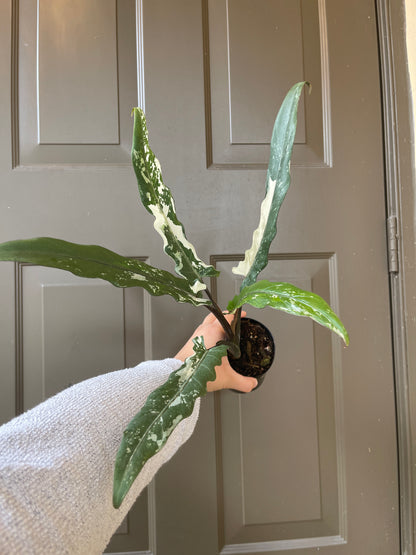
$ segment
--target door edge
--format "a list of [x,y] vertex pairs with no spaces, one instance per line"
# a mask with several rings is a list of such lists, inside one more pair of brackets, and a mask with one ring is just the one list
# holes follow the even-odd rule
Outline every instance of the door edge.
[[386,206],[386,218],[397,217],[398,261],[397,268],[390,272],[390,296],[397,434],[401,555],[412,555],[415,547],[416,457],[416,429],[414,425],[416,410],[416,381],[411,371],[416,362],[416,351],[409,340],[412,332],[416,333],[416,308],[412,299],[416,298],[415,273],[416,261],[414,244],[416,229],[414,218],[414,164],[412,148],[413,140],[410,85],[408,75],[406,43],[405,8],[404,1],[375,0],[379,45],[383,123]]

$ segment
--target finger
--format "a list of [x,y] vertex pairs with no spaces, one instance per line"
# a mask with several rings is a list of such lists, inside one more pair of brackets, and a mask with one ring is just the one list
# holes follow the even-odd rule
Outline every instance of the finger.
[[[234,318],[236,315],[236,313],[234,312],[231,313],[227,311],[224,311],[223,313],[226,318]],[[245,310],[242,310],[241,315],[243,317],[245,317],[247,313],[246,312]]]

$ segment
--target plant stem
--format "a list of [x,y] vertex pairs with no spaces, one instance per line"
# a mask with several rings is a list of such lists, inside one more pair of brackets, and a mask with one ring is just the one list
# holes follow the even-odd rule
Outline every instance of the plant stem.
[[233,328],[235,340],[236,344],[239,345],[240,344],[241,328],[241,319],[242,307],[238,308],[234,319],[232,328]]
[[212,304],[207,306],[208,310],[212,312],[218,320],[226,333],[228,339],[233,343],[235,339],[234,333],[230,325],[224,316],[223,312],[214,300],[209,290],[207,288],[205,291]]

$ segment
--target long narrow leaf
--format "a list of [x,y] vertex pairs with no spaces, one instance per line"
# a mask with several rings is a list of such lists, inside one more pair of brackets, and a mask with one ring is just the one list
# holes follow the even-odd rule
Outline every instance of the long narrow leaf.
[[311,292],[305,291],[289,283],[279,282],[274,283],[266,280],[262,280],[251,285],[245,288],[229,302],[227,309],[232,312],[246,303],[258,308],[263,308],[267,306],[298,316],[302,316],[309,317],[318,323],[328,328],[338,334],[344,341],[347,346],[349,342],[348,334],[341,321],[326,302],[318,295]]
[[124,433],[123,439],[116,458],[113,493],[113,504],[115,508],[119,507],[132,484],[147,460],[160,451],[179,422],[191,415],[196,399],[206,393],[206,383],[215,379],[215,367],[221,363],[221,359],[226,353],[226,346],[221,345],[210,349],[205,349],[202,336],[194,339],[194,355],[188,358],[182,367],[171,374],[167,382],[151,393],[141,411],[132,419]]
[[100,246],[75,244],[58,239],[45,237],[25,240],[19,240],[0,244],[0,261],[18,261],[65,270],[82,277],[89,278],[100,278],[118,287],[142,287],[155,296],[167,294],[179,302],[190,303],[197,306],[211,303],[191,291],[186,280],[177,277],[165,271],[157,269],[145,263],[132,258],[124,257]]
[[305,82],[300,82],[293,86],[288,93],[281,106],[274,125],[271,141],[270,159],[266,179],[266,194],[262,204],[259,226],[254,232],[251,248],[246,251],[244,260],[231,270],[235,273],[245,277],[242,288],[255,282],[258,275],[268,263],[268,254],[270,245],[276,234],[276,224],[279,211],[290,184],[290,162],[296,130],[298,102]]
[[132,153],[132,160],[137,179],[140,194],[143,205],[155,218],[154,227],[163,239],[165,252],[172,257],[176,264],[175,270],[180,275],[188,279],[195,293],[206,288],[202,280],[206,276],[216,276],[220,273],[212,266],[207,265],[198,258],[194,247],[186,238],[183,226],[177,218],[173,199],[170,190],[163,182],[160,164],[149,146],[145,115],[140,108],[134,108],[134,127]]

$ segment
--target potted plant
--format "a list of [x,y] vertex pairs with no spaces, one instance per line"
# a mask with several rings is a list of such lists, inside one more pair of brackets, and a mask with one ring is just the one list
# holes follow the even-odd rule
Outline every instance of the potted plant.
[[[133,419],[125,430],[115,464],[113,501],[114,507],[118,508],[136,477],[147,460],[161,449],[178,423],[191,414],[196,399],[206,393],[206,383],[215,379],[215,368],[228,351],[232,364],[242,360],[240,346],[241,324],[241,310],[244,303],[261,308],[267,306],[300,316],[307,316],[338,334],[348,344],[348,335],[342,323],[324,300],[316,294],[304,291],[290,284],[256,279],[267,264],[270,245],[276,234],[277,217],[290,183],[290,161],[296,128],[298,103],[305,81],[292,86],[283,102],[276,119],[271,140],[271,151],[266,180],[266,194],[261,206],[260,223],[254,233],[251,247],[246,251],[244,259],[232,271],[243,277],[240,292],[228,303],[227,310],[235,315],[233,322],[229,324],[204,282],[205,278],[220,275],[216,269],[200,260],[193,246],[187,239],[182,225],[177,217],[171,192],[163,182],[160,164],[149,146],[145,116],[141,109],[135,107],[132,159],[142,203],[154,217],[154,227],[163,239],[165,252],[174,259],[177,276],[134,259],[119,255],[100,246],[76,244],[53,238],[39,238],[7,242],[0,245],[0,260],[17,261],[63,269],[82,277],[103,279],[118,287],[142,287],[154,296],[169,294],[177,301],[205,307],[214,314],[225,330],[226,340],[207,350],[202,337],[194,338],[194,354],[177,370],[171,374],[166,383],[151,393],[142,409]],[[270,363],[271,353],[267,350],[259,365],[264,368]]]

